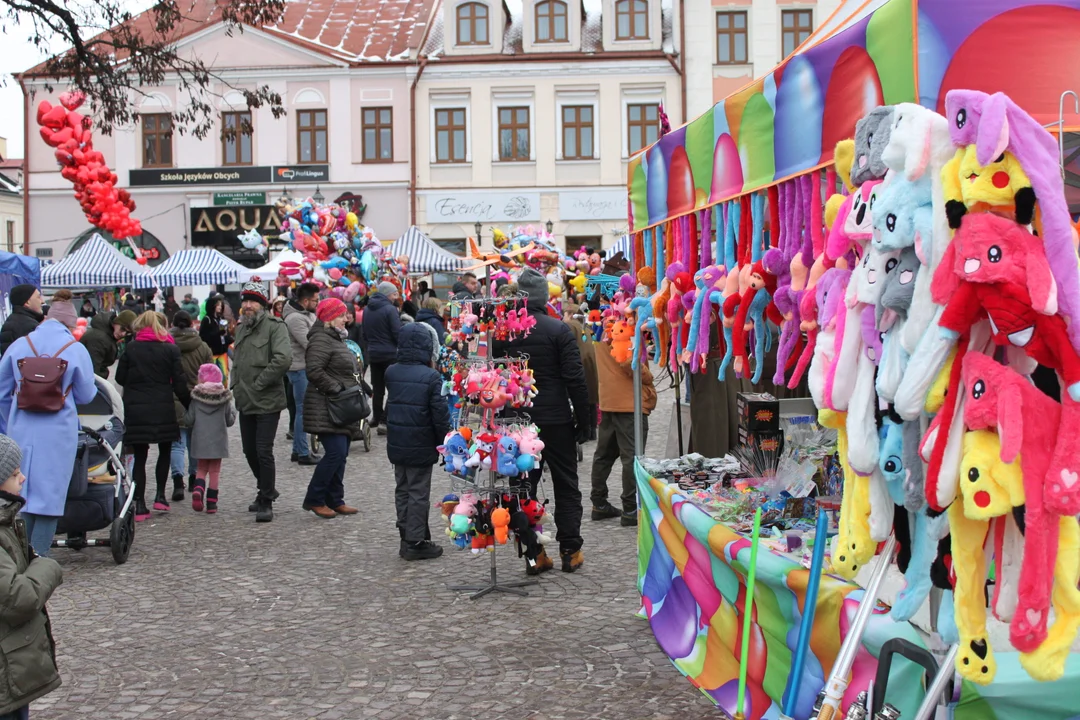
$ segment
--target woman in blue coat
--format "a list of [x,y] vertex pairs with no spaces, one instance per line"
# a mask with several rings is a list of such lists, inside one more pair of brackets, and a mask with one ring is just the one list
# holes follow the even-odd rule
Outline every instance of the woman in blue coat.
[[[58,320],[48,319],[28,335],[15,341],[0,360],[0,432],[13,438],[22,450],[22,471],[26,478],[23,493],[26,503],[22,511],[30,543],[37,554],[47,557],[59,518],[64,514],[65,503],[77,451],[79,424],[76,405],[90,402],[96,395],[93,365],[85,346],[75,341],[69,329]],[[68,363],[61,383],[67,394],[64,407],[56,413],[25,412],[18,409],[15,392],[22,377],[17,365],[20,359],[34,356],[30,343],[40,355],[58,356]]]

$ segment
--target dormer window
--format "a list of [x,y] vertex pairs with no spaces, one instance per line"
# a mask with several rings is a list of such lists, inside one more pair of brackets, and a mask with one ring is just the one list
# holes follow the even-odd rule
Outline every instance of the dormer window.
[[536,4],[535,8],[536,26],[536,43],[544,43],[567,42],[568,38],[568,4],[559,0],[545,0]]
[[473,2],[460,5],[457,9],[457,45],[486,45],[490,44],[489,35],[489,14],[488,7],[480,3]]
[[649,40],[648,25],[648,2],[644,0],[616,0],[615,5],[616,25],[615,40]]

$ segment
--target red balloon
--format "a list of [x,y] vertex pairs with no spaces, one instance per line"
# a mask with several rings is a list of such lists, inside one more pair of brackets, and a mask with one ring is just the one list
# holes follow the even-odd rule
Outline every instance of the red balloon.
[[44,117],[52,110],[53,106],[47,100],[43,100],[37,105],[36,118],[37,125],[42,125]]
[[68,112],[62,106],[54,106],[43,114],[39,123],[44,126],[54,129],[58,129],[64,126]]
[[669,166],[668,189],[668,211],[673,216],[683,214],[694,209],[695,205],[695,190],[694,181],[688,157],[684,146],[680,145],[673,150]]
[[61,93],[59,96],[60,103],[69,111],[73,111],[80,107],[85,100],[85,95],[82,91],[76,90]]
[[144,266],[147,264],[147,258],[145,257],[140,255],[136,260],[139,265]]

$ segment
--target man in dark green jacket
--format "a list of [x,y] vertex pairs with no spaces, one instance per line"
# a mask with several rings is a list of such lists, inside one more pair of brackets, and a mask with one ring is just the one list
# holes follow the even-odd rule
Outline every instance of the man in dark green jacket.
[[95,374],[105,379],[109,378],[109,370],[118,358],[118,342],[130,333],[136,315],[130,311],[124,311],[117,315],[110,313],[99,313],[90,322],[90,327],[85,332],[80,340],[86,348],[91,358]]
[[274,443],[281,411],[287,407],[283,379],[292,362],[291,344],[285,323],[267,312],[269,301],[263,283],[251,282],[244,285],[241,295],[241,315],[235,336],[230,379],[239,419],[243,452],[257,481],[258,493],[255,501],[248,509],[256,513],[256,522],[269,522],[273,520],[272,503],[277,497]]

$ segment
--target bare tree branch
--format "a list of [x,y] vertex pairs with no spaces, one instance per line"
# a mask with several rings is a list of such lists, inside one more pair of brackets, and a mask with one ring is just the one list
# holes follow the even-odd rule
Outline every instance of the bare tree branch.
[[278,23],[285,9],[285,0],[163,0],[136,17],[123,8],[123,0],[0,0],[0,31],[8,35],[10,22],[31,28],[29,41],[39,48],[53,47],[60,41],[71,48],[49,59],[25,77],[46,79],[45,87],[48,92],[58,85],[68,85],[85,93],[98,130],[105,134],[138,121],[139,115],[132,96],[148,96],[144,88],[173,82],[188,102],[170,113],[174,130],[182,134],[187,132],[204,139],[215,125],[214,109],[205,97],[221,97],[226,90],[241,93],[249,110],[268,106],[276,119],[286,114],[281,96],[265,84],[252,88],[239,86],[200,58],[181,55],[175,43],[195,28],[220,21],[228,35],[243,31],[244,26],[257,27]]

